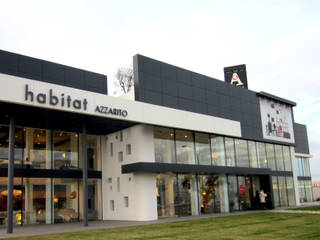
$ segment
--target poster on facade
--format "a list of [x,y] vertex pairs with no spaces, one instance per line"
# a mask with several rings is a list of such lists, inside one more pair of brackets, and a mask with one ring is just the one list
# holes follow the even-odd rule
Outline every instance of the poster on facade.
[[293,121],[292,120],[292,111],[291,106],[286,104],[269,99],[265,98],[260,98],[260,107],[261,117],[263,136],[266,139],[294,143]]

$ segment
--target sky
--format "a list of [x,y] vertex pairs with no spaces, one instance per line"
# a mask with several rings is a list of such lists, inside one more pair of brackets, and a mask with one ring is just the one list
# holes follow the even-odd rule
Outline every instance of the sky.
[[215,78],[223,80],[223,67],[246,63],[249,90],[264,91],[297,102],[294,108],[295,121],[307,125],[308,131],[310,151],[313,156],[310,162],[313,181],[320,181],[320,76],[319,72],[320,44],[320,1],[306,0],[263,0],[259,1],[203,0],[160,0],[132,1],[86,0],[46,0],[2,0],[0,10],[0,49],[59,63],[107,75],[110,93],[115,89],[113,83],[118,66],[130,66],[134,54],[140,54]]

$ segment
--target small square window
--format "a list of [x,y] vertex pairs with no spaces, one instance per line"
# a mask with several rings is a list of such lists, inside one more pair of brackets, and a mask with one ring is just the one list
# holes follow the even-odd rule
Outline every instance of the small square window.
[[123,152],[122,151],[118,153],[118,158],[119,162],[123,162]]
[[108,179],[108,183],[112,183],[112,178],[110,176]]
[[110,210],[113,211],[115,210],[114,201],[115,200],[110,200]]
[[117,177],[117,191],[120,192],[120,177]]
[[128,196],[125,196],[124,199],[124,203],[125,207],[127,207],[128,209],[129,205],[129,201]]
[[127,144],[126,147],[126,154],[129,155],[131,154],[131,144]]

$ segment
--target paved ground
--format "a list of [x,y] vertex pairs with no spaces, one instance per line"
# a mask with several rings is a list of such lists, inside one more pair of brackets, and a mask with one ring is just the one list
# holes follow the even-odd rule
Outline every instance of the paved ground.
[[[26,236],[57,233],[68,232],[82,231],[96,229],[111,228],[131,226],[146,225],[161,223],[182,221],[209,218],[213,218],[225,216],[239,215],[250,214],[261,212],[267,212],[265,211],[243,211],[239,212],[216,214],[209,214],[201,216],[175,217],[177,218],[166,218],[153,221],[113,221],[109,220],[103,221],[90,221],[88,227],[85,227],[80,223],[56,224],[52,225],[26,225],[22,227],[14,227],[12,234],[7,234],[5,228],[0,228],[0,239],[3,238]],[[287,210],[283,209],[278,209],[274,210],[267,210],[270,212],[288,212],[293,213],[298,211]],[[306,206],[319,205],[319,204],[306,204]],[[309,212],[315,212],[313,211],[301,211],[306,213]]]

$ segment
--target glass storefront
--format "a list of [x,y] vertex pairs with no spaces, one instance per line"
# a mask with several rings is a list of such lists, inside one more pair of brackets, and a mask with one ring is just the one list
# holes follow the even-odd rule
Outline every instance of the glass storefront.
[[197,133],[195,135],[196,150],[197,162],[201,165],[211,165],[211,160],[210,145],[210,141],[209,134],[205,134]]
[[188,131],[176,130],[176,153],[177,163],[184,164],[194,164],[196,163],[195,158],[195,151],[194,144],[193,133]]
[[228,179],[228,187],[229,203],[229,207],[231,212],[234,211],[239,211],[239,196],[238,187],[237,176],[230,176],[229,174]]
[[[13,205],[13,220],[15,225],[32,224],[47,224],[58,223],[75,222],[82,219],[82,203],[83,199],[82,192],[82,181],[78,179],[63,179],[41,178],[14,178]],[[101,179],[88,179],[88,216],[89,220],[95,220],[102,219],[102,214]],[[7,184],[8,178],[0,178],[0,225],[5,225],[7,220]]]
[[174,129],[156,127],[154,129],[154,137],[155,157],[155,162],[164,163],[176,163],[175,151],[174,134]]
[[272,169],[271,170],[275,171],[276,169],[276,163],[275,156],[274,145],[272,144],[266,144],[267,159],[268,163],[268,167]]
[[277,168],[278,171],[285,171],[285,169],[283,157],[282,146],[280,145],[275,145],[275,156]]
[[[44,129],[15,127],[15,144],[14,159],[15,168],[42,169],[49,169],[66,170],[82,168],[81,155],[82,148],[81,141],[78,133],[74,133],[54,130],[54,131]],[[87,135],[88,170],[101,171],[101,162],[100,137],[95,135]],[[8,154],[9,128],[4,125],[0,125],[0,167],[7,167],[8,161]]]
[[225,144],[226,160],[226,166],[233,167],[235,167],[235,154],[234,139],[232,138],[227,138],[226,136],[225,140]]
[[249,167],[250,163],[249,162],[248,152],[248,148],[247,141],[246,140],[236,139],[235,140],[235,147],[236,153],[237,167]]
[[274,199],[274,203],[275,207],[280,207],[279,191],[278,178],[277,176],[272,176],[273,192]]
[[288,195],[288,202],[289,206],[294,206],[296,205],[295,198],[295,193],[294,186],[293,177],[288,177],[287,175],[286,179]]
[[224,143],[224,138],[220,136],[212,135],[211,136],[211,145],[212,157],[211,155],[212,161],[212,165],[219,166],[226,166],[225,148]]

